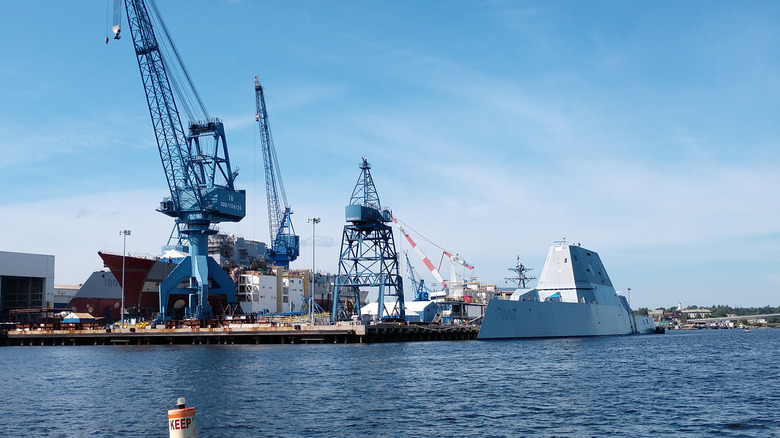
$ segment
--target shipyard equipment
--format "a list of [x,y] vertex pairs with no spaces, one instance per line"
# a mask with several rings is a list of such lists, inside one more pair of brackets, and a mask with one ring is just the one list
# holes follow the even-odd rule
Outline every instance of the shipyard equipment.
[[360,306],[359,291],[360,287],[378,287],[378,317],[380,321],[405,320],[405,313],[402,278],[399,274],[397,255],[391,226],[387,224],[392,220],[390,211],[382,207],[370,173],[370,165],[364,157],[360,165],[361,173],[345,211],[346,223],[343,233],[338,274],[335,281],[332,317],[334,321],[350,319],[354,315],[360,316]]
[[[216,223],[240,221],[245,215],[245,191],[236,189],[234,183],[238,172],[231,169],[223,124],[220,120],[210,118],[194,88],[154,4],[150,1],[157,28],[153,24],[147,4],[142,0],[124,0],[128,21],[159,151],[170,194],[160,204],[159,211],[175,219],[176,227],[189,243],[189,254],[160,285],[160,319],[167,319],[168,298],[172,294],[186,294],[189,298],[185,313],[185,318],[202,319],[212,318],[213,313],[208,301],[209,294],[225,294],[229,303],[235,303],[235,283],[208,254],[208,236],[217,232],[211,226]],[[174,90],[181,98],[183,106],[190,118],[185,131],[174,96]],[[187,81],[182,81],[176,74],[183,74]],[[157,30],[162,30],[159,41]],[[182,72],[173,71],[177,66]]]
[[417,279],[414,273],[414,269],[408,257],[408,253],[404,252],[408,268],[408,275],[414,289],[414,301],[426,301],[430,300],[430,290],[424,283],[424,279]]
[[392,216],[393,223],[395,223],[399,230],[406,238],[431,273],[437,280],[446,290],[447,284],[441,276],[438,270],[432,263],[419,247],[414,240],[405,229],[401,225],[398,219],[394,216]]
[[269,258],[278,266],[288,269],[290,262],[296,260],[299,254],[299,236],[295,235],[291,219],[292,211],[287,201],[282,180],[272,136],[262,86],[255,75],[256,114],[255,116],[259,126],[266,177],[266,187],[271,248],[269,252]]

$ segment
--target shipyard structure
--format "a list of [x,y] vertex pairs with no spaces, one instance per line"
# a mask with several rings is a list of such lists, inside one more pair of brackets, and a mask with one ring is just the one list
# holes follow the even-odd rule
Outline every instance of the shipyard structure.
[[[361,173],[345,213],[346,221],[338,274],[280,266],[274,255],[278,253],[262,242],[220,232],[209,234],[207,249],[209,263],[218,267],[235,287],[229,291],[211,291],[202,305],[209,309],[210,317],[198,317],[192,312],[193,298],[184,288],[164,294],[165,284],[191,255],[186,246],[165,246],[162,256],[148,257],[98,252],[106,268],[92,273],[64,306],[57,308],[39,301],[28,300],[18,305],[24,312],[7,313],[6,342],[15,345],[202,343],[240,343],[373,342],[427,340],[475,339],[486,303],[495,293],[495,285],[483,286],[473,278],[466,280],[455,277],[441,291],[431,291],[417,278],[407,256],[407,276],[414,289],[414,299],[404,299],[404,278],[399,268],[400,257],[395,247],[390,211],[381,206],[370,172],[370,164],[364,158],[360,164]],[[50,270],[48,283],[43,279],[36,284],[52,284],[54,259],[45,258]]]
[[[147,8],[145,0],[124,0],[125,7],[130,40],[137,62],[168,191],[156,210],[172,218],[173,230],[159,257],[141,257],[98,252],[106,269],[92,273],[82,286],[57,288],[54,284],[54,256],[0,252],[0,343],[5,345],[142,344],[164,343],[373,342],[406,340],[475,339],[487,307],[490,338],[525,336],[524,327],[536,327],[540,320],[515,324],[519,303],[541,301],[538,309],[553,310],[570,306],[546,306],[547,301],[559,301],[545,289],[509,299],[492,285],[482,285],[475,279],[455,275],[455,267],[473,271],[473,267],[454,251],[442,251],[451,266],[450,280],[445,281],[389,208],[381,203],[368,160],[361,158],[359,176],[347,205],[336,273],[289,269],[300,253],[300,240],[295,231],[272,136],[263,86],[254,76],[255,113],[264,164],[269,233],[269,244],[219,232],[219,223],[241,221],[246,213],[246,191],[237,186],[238,169],[231,164],[224,122],[208,114],[180,58],[167,55],[178,52],[155,7]],[[575,292],[560,290],[561,301],[582,300],[576,314],[597,313],[608,303],[610,313],[631,311],[603,285],[581,285],[581,275],[575,275]],[[397,251],[393,228],[395,224],[439,284],[432,290],[416,275],[407,255]],[[122,29],[121,14],[115,14],[114,38],[119,40]],[[550,331],[553,336],[568,336],[568,330]],[[313,233],[320,218],[308,218]],[[603,334],[597,331],[572,333],[576,335]],[[130,229],[119,232],[126,239]],[[591,323],[601,324],[598,316]]]

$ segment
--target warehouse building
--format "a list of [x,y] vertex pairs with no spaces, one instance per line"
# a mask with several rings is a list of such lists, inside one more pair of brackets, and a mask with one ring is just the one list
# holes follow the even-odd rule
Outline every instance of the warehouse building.
[[9,311],[18,309],[52,308],[54,299],[54,283],[55,257],[51,255],[46,255],[0,251],[0,321],[9,321]]

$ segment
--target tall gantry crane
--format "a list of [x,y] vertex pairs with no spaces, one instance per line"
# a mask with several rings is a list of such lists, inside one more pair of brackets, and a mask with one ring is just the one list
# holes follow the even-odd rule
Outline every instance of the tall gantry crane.
[[[353,191],[349,204],[345,208],[345,216],[348,224],[344,226],[338,272],[335,281],[333,296],[332,319],[336,321],[350,319],[352,315],[360,315],[359,287],[378,287],[378,318],[383,321],[405,320],[405,311],[402,278],[399,273],[397,255],[391,226],[386,224],[392,220],[390,211],[382,207],[370,172],[370,165],[364,157],[360,166],[361,174]],[[348,299],[353,300],[350,307]]]
[[287,200],[282,181],[275,149],[271,133],[268,115],[264,98],[263,88],[255,75],[256,113],[255,117],[259,127],[261,139],[266,179],[266,188],[268,208],[268,220],[270,232],[270,241],[272,246],[269,252],[269,258],[278,266],[288,269],[290,262],[296,260],[299,254],[299,236],[295,235],[291,219],[292,212]]
[[[240,221],[245,215],[245,191],[236,189],[234,184],[238,172],[231,169],[223,124],[220,120],[209,118],[194,88],[154,4],[151,0],[155,20],[163,32],[159,41],[169,45],[160,46],[146,3],[142,0],[125,0],[125,8],[157,143],[170,194],[160,204],[159,211],[175,219],[177,229],[189,241],[189,254],[160,285],[160,317],[166,320],[169,296],[173,293],[187,294],[190,298],[185,313],[185,318],[202,319],[212,318],[213,313],[208,301],[209,294],[225,294],[229,303],[235,303],[235,284],[219,265],[208,254],[208,236],[216,233],[211,224]],[[188,91],[194,94],[200,107],[202,119],[198,120],[193,116],[192,104],[183,99],[184,107],[190,118],[185,132],[174,96],[174,90],[181,98]],[[175,75],[169,80],[169,68],[173,70],[176,60],[188,82],[181,84]],[[181,91],[188,84],[191,90]],[[119,26],[114,26],[115,32],[117,37]]]

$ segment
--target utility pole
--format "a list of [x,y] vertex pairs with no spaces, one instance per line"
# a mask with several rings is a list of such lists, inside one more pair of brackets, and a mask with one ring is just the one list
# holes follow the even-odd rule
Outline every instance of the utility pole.
[[315,283],[314,277],[315,273],[315,230],[316,224],[321,222],[321,218],[310,218],[306,221],[312,224],[312,265],[311,282],[310,303],[311,325],[314,326],[314,309],[315,303],[314,299]]
[[122,230],[119,234],[123,236],[123,249],[122,268],[121,301],[121,314],[120,327],[124,329],[125,304],[124,300],[125,296],[124,289],[125,291],[125,270],[126,244],[126,240],[127,236],[131,234],[131,230]]

